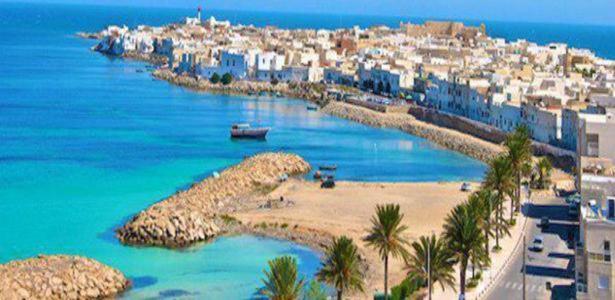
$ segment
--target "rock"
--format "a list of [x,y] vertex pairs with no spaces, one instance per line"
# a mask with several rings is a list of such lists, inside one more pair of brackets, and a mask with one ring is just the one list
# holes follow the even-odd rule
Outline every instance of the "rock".
[[[239,164],[229,168],[216,177],[211,177],[193,185],[189,190],[181,191],[141,212],[135,216],[132,220],[117,230],[117,236],[122,243],[136,245],[151,245],[171,247],[183,247],[212,238],[220,232],[220,228],[215,224],[215,219],[219,211],[233,202],[237,203],[247,196],[257,192],[266,191],[278,184],[276,180],[283,174],[293,175],[306,174],[310,169],[309,164],[297,155],[282,153],[263,153],[246,159]],[[218,205],[225,202],[227,205]]]
[[129,287],[129,282],[121,272],[91,259],[77,256],[56,255],[50,256],[40,255],[34,258],[18,261],[13,261],[0,266],[0,299],[88,299],[111,298]]

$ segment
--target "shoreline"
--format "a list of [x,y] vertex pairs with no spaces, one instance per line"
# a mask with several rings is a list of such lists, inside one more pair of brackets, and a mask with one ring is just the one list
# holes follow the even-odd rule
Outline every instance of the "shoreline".
[[[166,69],[156,69],[151,74],[154,78],[166,81],[171,84],[197,91],[218,94],[245,96],[261,93],[279,94],[285,97],[301,99],[319,105],[324,113],[374,127],[397,129],[409,134],[424,138],[441,147],[458,152],[484,162],[488,161],[503,151],[502,146],[453,129],[442,127],[416,119],[412,114],[401,112],[379,112],[368,108],[339,101],[333,101],[327,93],[328,86],[323,84],[305,83],[279,83],[274,85],[267,82],[237,81],[226,86],[212,84],[207,80],[198,80],[191,76],[177,75]],[[203,234],[194,235],[186,240],[172,243],[160,242],[149,243],[141,241],[135,242],[133,234],[157,238],[169,232],[169,228],[149,230],[122,231],[142,214],[165,201],[166,199],[141,212],[116,232],[123,244],[136,245],[148,245],[168,247],[182,247],[189,246],[195,242],[210,241],[218,237],[246,234],[289,241],[306,246],[315,251],[322,253],[331,238],[340,234],[334,230],[318,228],[318,222],[305,224],[301,219],[279,219],[271,218],[259,219],[259,213],[289,209],[295,205],[265,209],[258,207],[227,206],[208,215],[211,230]],[[380,266],[379,261],[369,257],[374,255],[362,245],[360,233],[355,229],[349,233],[360,247],[366,281],[370,290],[379,288],[380,269],[373,266]],[[277,193],[286,182],[271,188],[266,193],[253,191],[228,196],[226,200],[254,202]],[[456,182],[437,183],[433,182],[407,183],[372,183],[354,182],[358,186],[386,186],[402,185],[417,186],[442,185],[459,189]],[[393,285],[403,278],[398,271],[390,278]],[[186,219],[188,224],[193,221],[204,221],[191,215]],[[440,191],[436,195],[450,199],[451,194]],[[433,222],[444,222],[444,216],[437,218],[431,217]],[[368,216],[363,218],[363,226],[369,226]],[[451,207],[437,211],[445,214],[449,212]],[[441,230],[440,225],[431,228],[432,232]],[[413,231],[411,241],[417,238],[417,232]],[[145,61],[139,56],[130,58]],[[171,224],[177,225],[171,216]],[[465,195],[457,201],[466,200]],[[371,214],[374,206],[369,205]],[[311,182],[303,182],[308,187]],[[400,268],[399,261],[395,267]],[[348,234],[343,230],[341,234]],[[173,229],[179,229],[176,225]]]
[[[353,239],[358,248],[364,266],[364,273],[367,293],[360,293],[353,295],[352,299],[370,299],[371,291],[382,288],[382,263],[376,251],[368,247],[363,241],[370,224],[369,220],[377,204],[399,203],[405,216],[404,223],[410,228],[404,235],[412,242],[422,235],[441,231],[445,217],[453,207],[466,199],[467,193],[459,190],[460,182],[403,182],[395,183],[338,181],[334,190],[321,189],[318,183],[304,180],[292,179],[281,185],[263,198],[270,199],[288,198],[294,204],[272,207],[243,210],[230,214],[234,223],[240,223],[249,230],[238,232],[288,240],[302,244],[318,251],[324,247],[318,242],[334,236],[345,235]],[[398,284],[405,276],[403,261],[392,258],[390,262],[390,280],[391,286]],[[310,236],[316,234],[317,240],[309,240]],[[260,224],[267,223],[266,229]],[[306,239],[304,232],[310,233]],[[285,228],[280,229],[283,223]]]
[[324,113],[372,127],[379,128],[391,128],[426,139],[433,143],[449,150],[458,152],[483,162],[487,162],[504,150],[501,146],[452,129],[442,127],[418,120],[408,113],[395,113],[379,112],[364,107],[330,99],[326,92],[326,86],[322,84],[308,84],[302,83],[292,84],[280,83],[275,85],[265,82],[242,81],[234,82],[227,86],[210,84],[208,80],[197,80],[192,77],[175,74],[168,70],[157,69],[151,75],[157,79],[166,81],[177,86],[188,88],[194,91],[228,95],[247,96],[264,92],[273,94],[278,93],[289,98],[296,98],[319,105]]

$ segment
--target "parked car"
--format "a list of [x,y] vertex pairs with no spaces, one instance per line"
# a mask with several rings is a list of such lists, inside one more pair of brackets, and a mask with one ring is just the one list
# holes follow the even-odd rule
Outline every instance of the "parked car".
[[576,217],[578,216],[579,210],[579,206],[578,204],[573,202],[574,203],[570,203],[569,206],[568,212],[569,216]]
[[579,193],[575,193],[571,195],[570,195],[565,198],[566,203],[570,204],[573,203],[580,204],[581,200],[581,196]]
[[541,236],[535,236],[532,243],[531,248],[531,250],[539,252],[542,252],[544,249],[544,238]]
[[548,227],[550,223],[548,217],[544,216],[541,219],[540,223],[540,227],[545,228],[547,228]]
[[331,176],[330,176],[323,180],[321,184],[321,188],[324,188],[331,189],[335,187],[335,182],[333,177]]
[[473,188],[472,187],[470,183],[465,182],[463,183],[462,184],[460,190],[464,192],[471,192]]

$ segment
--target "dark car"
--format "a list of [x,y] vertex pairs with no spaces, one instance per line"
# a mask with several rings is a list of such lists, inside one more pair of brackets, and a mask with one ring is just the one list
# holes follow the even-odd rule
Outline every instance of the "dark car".
[[546,228],[550,225],[548,217],[542,217],[540,223],[540,227],[545,228]]
[[333,178],[334,177],[327,177],[321,184],[321,188],[324,188],[331,189],[335,187],[335,182]]

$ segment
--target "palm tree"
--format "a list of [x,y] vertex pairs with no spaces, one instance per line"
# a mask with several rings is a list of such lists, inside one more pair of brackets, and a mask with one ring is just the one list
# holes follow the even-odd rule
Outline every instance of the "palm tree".
[[495,228],[493,220],[494,209],[497,205],[497,201],[494,196],[493,192],[487,188],[482,188],[470,196],[467,203],[476,216],[479,226],[483,231],[485,238],[485,252],[489,254],[490,239],[494,234],[494,228]]
[[[531,174],[532,151],[532,147],[529,130],[526,126],[522,125],[516,128],[514,132],[508,135],[504,144],[507,149],[507,154],[511,167],[514,178],[515,189],[514,192],[514,203],[511,201],[511,208],[514,206],[515,210],[518,211],[520,206],[521,188],[521,184],[522,178]],[[512,209],[510,219],[513,220],[513,212]]]
[[550,178],[553,167],[548,157],[544,157],[540,159],[536,165],[536,173],[538,177],[537,187],[540,189],[547,189],[550,184]]
[[453,252],[453,256],[460,265],[460,293],[465,296],[466,273],[469,260],[472,259],[485,256],[484,249],[484,236],[475,219],[476,217],[471,211],[466,202],[455,207],[451,213],[447,216],[444,227],[444,235],[448,248]]
[[368,245],[377,250],[384,262],[384,298],[387,299],[388,295],[388,260],[390,255],[395,258],[400,257],[405,259],[409,256],[405,247],[408,246],[408,241],[401,235],[408,227],[400,224],[403,218],[403,214],[400,214],[400,206],[397,204],[388,204],[383,206],[379,205],[376,206],[376,215],[372,217],[372,227],[368,235],[365,239]]
[[303,297],[303,300],[327,300],[328,295],[327,294],[322,285],[322,284],[315,280],[312,280],[307,286],[306,290]]
[[316,275],[317,279],[328,284],[336,289],[337,293],[337,299],[341,300],[344,292],[356,290],[363,292],[364,290],[363,276],[360,267],[360,260],[357,247],[351,239],[345,236],[333,239],[333,242],[326,250],[325,258],[320,269]]
[[495,215],[493,224],[495,227],[496,248],[499,248],[499,240],[500,234],[504,231],[508,231],[504,223],[505,221],[503,215],[503,204],[507,196],[510,196],[513,192],[515,187],[514,184],[512,170],[510,162],[507,156],[500,155],[491,161],[489,169],[486,174],[484,184],[483,182],[484,187],[489,189],[495,192]]
[[443,291],[447,287],[455,288],[455,279],[453,275],[454,271],[454,262],[452,254],[449,250],[445,240],[441,238],[437,238],[435,234],[431,236],[421,236],[418,241],[413,242],[411,246],[414,251],[406,262],[406,268],[408,271],[408,277],[412,280],[418,279],[422,282],[426,282],[431,281],[428,287],[429,300],[431,300],[432,296],[433,284],[439,283]]
[[269,270],[264,270],[265,278],[262,280],[265,286],[262,291],[265,296],[272,300],[295,300],[299,298],[305,282],[304,279],[298,279],[298,268],[296,259],[289,256],[283,256],[269,261]]

